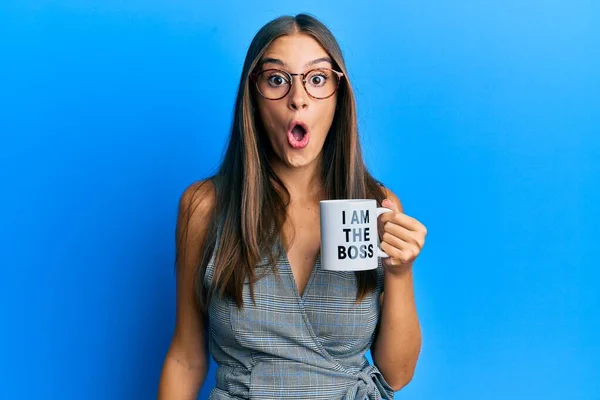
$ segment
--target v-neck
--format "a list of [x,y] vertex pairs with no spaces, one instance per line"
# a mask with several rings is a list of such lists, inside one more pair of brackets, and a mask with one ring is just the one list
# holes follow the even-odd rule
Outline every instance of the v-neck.
[[305,299],[308,291],[313,281],[318,269],[320,269],[321,259],[321,251],[319,250],[318,254],[306,284],[301,295],[300,293],[298,285],[294,276],[292,267],[287,252],[284,247],[281,238],[279,240],[279,244],[284,262],[285,267],[288,269],[288,273],[295,295],[301,304],[304,304]]

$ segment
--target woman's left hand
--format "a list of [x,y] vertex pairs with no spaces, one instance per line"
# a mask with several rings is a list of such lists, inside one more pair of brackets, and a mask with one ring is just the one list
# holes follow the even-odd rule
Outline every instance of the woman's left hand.
[[399,274],[410,268],[424,246],[427,230],[425,226],[415,219],[401,212],[397,204],[389,199],[385,199],[381,205],[394,211],[383,213],[380,217],[380,222],[383,226],[383,232],[381,244],[381,249],[390,257],[381,259],[387,273]]

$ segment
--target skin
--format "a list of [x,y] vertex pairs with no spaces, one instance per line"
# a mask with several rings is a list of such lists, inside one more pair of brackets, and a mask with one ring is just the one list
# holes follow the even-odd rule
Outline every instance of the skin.
[[[274,170],[286,186],[290,194],[290,204],[288,208],[288,217],[283,229],[284,240],[289,246],[287,255],[298,286],[298,292],[301,294],[309,278],[320,249],[319,202],[324,197],[319,179],[319,167],[322,148],[333,120],[336,106],[337,93],[326,99],[318,100],[310,97],[302,85],[300,77],[294,77],[295,80],[287,96],[279,100],[269,100],[258,95],[257,102],[259,114],[264,126],[274,154],[270,161]],[[315,67],[325,67],[332,68],[331,62],[326,61],[312,62],[329,57],[326,51],[312,37],[302,34],[279,37],[267,48],[262,60],[271,60],[262,65],[263,70],[273,68],[282,69],[292,73],[303,73]],[[304,149],[294,149],[288,142],[287,133],[289,122],[298,118],[307,124],[310,132],[310,142]]]
[[[303,291],[320,250],[319,201],[325,197],[319,180],[321,151],[335,114],[336,96],[321,100],[313,99],[307,94],[298,77],[294,77],[295,81],[288,96],[275,101],[257,97],[258,110],[273,150],[273,155],[270,161],[275,171],[291,194],[282,236],[288,248],[287,254],[300,295]],[[381,298],[382,306],[378,334],[372,347],[373,360],[394,390],[400,390],[412,379],[421,347],[421,333],[414,300],[412,267],[424,244],[427,231],[423,224],[404,213],[399,199],[387,189],[387,198],[382,205],[392,209],[393,213],[384,213],[380,218],[383,233],[381,248],[391,257],[383,261],[385,293]],[[205,337],[205,326],[195,304],[193,278],[196,260],[192,250],[182,261],[181,271],[177,276],[176,322],[174,335],[164,363],[159,386],[158,400],[189,400],[196,399],[206,375],[209,363]],[[293,73],[301,73],[318,66],[332,67],[326,60],[310,66],[310,62],[328,56],[325,51],[312,37],[302,34],[279,37],[270,44],[263,57],[281,61],[265,63],[262,68],[278,68]],[[191,204],[195,212],[190,216],[186,248],[197,248],[203,241],[207,230],[206,219],[215,205],[214,189],[209,182],[198,182],[188,187],[181,196],[178,226]],[[288,123],[293,119],[300,119],[307,123],[311,134],[309,145],[303,149],[292,149],[287,140]]]
[[[284,236],[289,244],[288,256],[298,287],[298,292],[302,293],[320,250],[319,202],[323,197],[320,183],[318,179],[321,151],[335,113],[336,96],[321,100],[311,98],[302,86],[299,78],[295,81],[287,96],[279,100],[268,100],[258,96],[258,109],[274,152],[271,162],[275,171],[290,191],[291,201],[288,211],[288,218],[284,226]],[[421,334],[414,299],[412,267],[424,244],[427,231],[424,225],[415,219],[404,214],[400,201],[392,191],[387,190],[387,198],[382,205],[395,211],[380,216],[383,232],[381,248],[391,257],[383,260],[385,271],[384,283],[386,295],[381,298],[382,311],[379,332],[372,348],[373,359],[389,384],[397,391],[412,379],[421,347]],[[272,43],[263,57],[277,59],[282,63],[265,63],[262,69],[273,68],[284,69],[292,73],[307,72],[310,62],[327,56],[326,51],[309,35],[297,34],[279,38]],[[309,145],[304,149],[294,149],[288,143],[286,134],[289,121],[298,117],[308,123],[311,134]],[[328,62],[320,62],[314,66],[332,67]]]
[[[290,92],[281,100],[269,100],[257,95],[259,114],[265,128],[272,147],[276,155],[270,162],[280,171],[293,168],[306,171],[315,168],[335,113],[337,93],[326,99],[317,100],[310,97],[302,86],[301,77],[295,76]],[[311,69],[321,67],[332,68],[331,62],[320,60],[329,57],[325,51],[315,40],[308,36],[299,34],[291,36],[284,36],[277,39],[268,47],[262,59],[267,61],[262,64],[262,70],[274,68],[281,69],[291,73],[304,73]],[[286,132],[289,124],[294,119],[300,119],[306,123],[310,131],[310,141],[307,147],[303,149],[294,149],[288,143]]]

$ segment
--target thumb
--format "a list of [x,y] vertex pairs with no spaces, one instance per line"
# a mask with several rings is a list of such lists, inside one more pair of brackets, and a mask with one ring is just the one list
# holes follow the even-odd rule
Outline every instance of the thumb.
[[388,208],[396,212],[398,211],[398,207],[395,202],[391,201],[392,200],[385,198],[382,202],[382,207]]

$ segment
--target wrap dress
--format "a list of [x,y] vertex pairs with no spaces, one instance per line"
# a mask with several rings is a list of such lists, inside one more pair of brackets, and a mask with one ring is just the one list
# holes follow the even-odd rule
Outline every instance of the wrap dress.
[[[275,273],[264,258],[256,267],[256,274],[261,277],[254,283],[255,304],[251,299],[248,282],[244,283],[243,296],[244,304],[241,309],[228,297],[215,295],[210,299],[208,309],[208,344],[210,353],[217,363],[216,384],[209,396],[209,400],[256,399],[278,399],[368,400],[393,399],[394,391],[385,381],[377,367],[369,363],[365,355],[372,345],[380,313],[379,299],[383,289],[383,268],[380,261],[377,270],[377,288],[356,304],[357,283],[354,272],[323,270],[319,254],[303,293],[300,297],[287,255],[278,241],[277,245],[283,255],[277,260]],[[206,288],[210,287],[214,271],[215,249],[206,271],[204,282]]]

